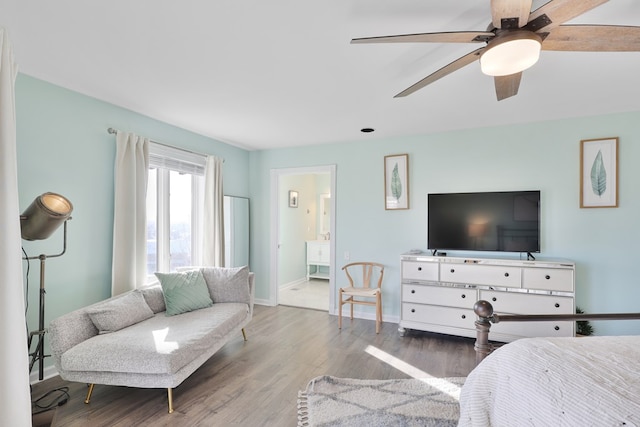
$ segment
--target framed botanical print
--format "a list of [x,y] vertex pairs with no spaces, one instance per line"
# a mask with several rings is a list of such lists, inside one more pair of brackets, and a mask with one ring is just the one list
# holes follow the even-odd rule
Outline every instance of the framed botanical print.
[[610,137],[612,138],[582,140],[580,147],[580,208],[595,208],[618,207],[618,137]]
[[408,169],[408,154],[400,154],[398,155],[387,155],[384,159],[385,204],[385,209],[390,210],[405,209],[409,209],[409,192]]

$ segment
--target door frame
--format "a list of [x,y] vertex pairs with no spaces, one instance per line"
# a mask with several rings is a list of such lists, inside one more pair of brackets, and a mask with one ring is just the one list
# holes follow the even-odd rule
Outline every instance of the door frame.
[[278,305],[278,268],[280,225],[280,207],[278,203],[278,191],[280,183],[280,177],[291,175],[304,175],[330,173],[330,190],[332,202],[330,208],[331,221],[330,228],[330,262],[329,285],[330,290],[329,301],[329,314],[336,314],[335,301],[335,277],[336,231],[336,164],[331,165],[289,168],[271,169],[270,178],[271,223],[270,248],[270,293],[269,300],[272,305]]

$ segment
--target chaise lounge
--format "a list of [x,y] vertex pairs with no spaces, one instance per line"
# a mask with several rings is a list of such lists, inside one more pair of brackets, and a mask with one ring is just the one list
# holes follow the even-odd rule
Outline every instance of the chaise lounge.
[[52,321],[49,327],[53,360],[62,379],[88,383],[89,387],[85,403],[89,404],[94,384],[148,388],[166,388],[168,392],[168,411],[173,412],[172,389],[179,385],[231,339],[241,332],[246,342],[245,327],[252,318],[254,297],[254,275],[246,268],[223,268],[205,267],[185,272],[159,275],[161,285],[131,291],[64,315]]

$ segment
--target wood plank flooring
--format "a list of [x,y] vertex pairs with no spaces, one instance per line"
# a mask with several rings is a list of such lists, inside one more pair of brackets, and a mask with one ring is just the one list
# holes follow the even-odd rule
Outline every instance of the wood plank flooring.
[[241,334],[225,346],[206,363],[173,391],[175,413],[167,414],[167,389],[141,389],[96,385],[89,406],[83,403],[87,388],[86,384],[68,383],[57,377],[35,384],[32,393],[35,398],[56,387],[68,385],[70,394],[69,402],[57,408],[52,426],[127,426],[295,426],[297,393],[313,378],[322,375],[367,379],[409,378],[416,373],[438,377],[466,376],[474,366],[475,358],[472,339],[412,331],[400,338],[396,323],[383,323],[380,334],[375,335],[375,321],[343,318],[343,330],[337,329],[337,317],[326,312],[282,306],[274,307],[256,306],[253,319],[246,329],[249,341],[243,341]]

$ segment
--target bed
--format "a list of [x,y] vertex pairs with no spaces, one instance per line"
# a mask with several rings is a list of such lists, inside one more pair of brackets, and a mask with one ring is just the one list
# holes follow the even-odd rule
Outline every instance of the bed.
[[[479,426],[640,426],[640,336],[604,336],[600,337],[554,338],[524,338],[498,348],[486,357],[481,355],[479,364],[469,375],[462,389],[460,400],[460,427]],[[482,350],[483,343],[479,342],[475,350]],[[640,318],[640,314],[635,313],[633,317],[626,318]],[[477,323],[482,324],[482,315]]]

